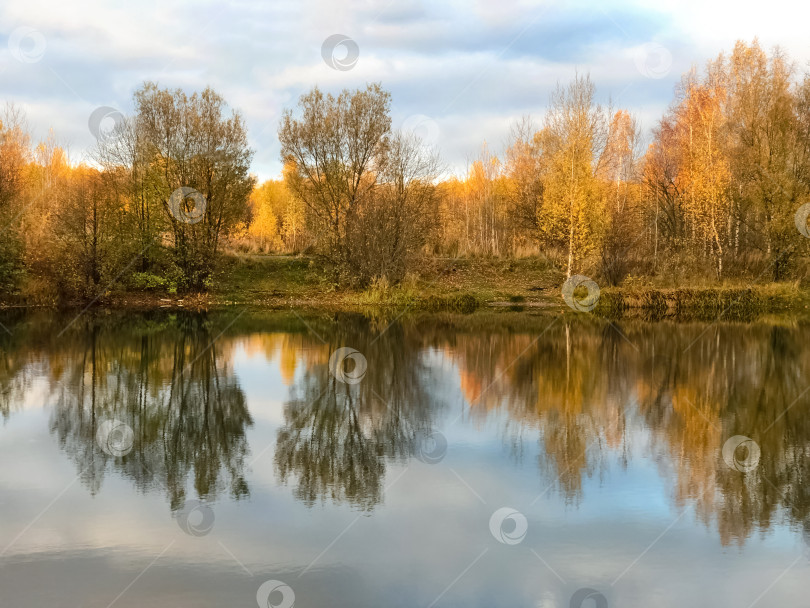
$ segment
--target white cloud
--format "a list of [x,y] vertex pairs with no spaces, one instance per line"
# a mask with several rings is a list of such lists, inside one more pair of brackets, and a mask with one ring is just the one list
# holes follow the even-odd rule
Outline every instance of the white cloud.
[[[293,106],[298,96],[315,84],[331,91],[379,80],[393,92],[394,120],[421,113],[443,125],[441,145],[447,164],[461,170],[485,138],[494,146],[506,137],[508,125],[523,114],[539,114],[556,82],[570,80],[575,70],[590,72],[602,98],[610,97],[642,116],[648,129],[666,107],[681,73],[693,64],[700,65],[739,38],[750,39],[757,35],[766,47],[779,43],[803,66],[810,57],[800,6],[783,0],[774,0],[764,13],[760,5],[696,0],[627,0],[596,4],[579,0],[562,4],[545,0],[413,2],[382,0],[354,0],[336,3],[319,0],[265,4],[246,2],[157,2],[130,4],[91,0],[80,8],[53,0],[33,0],[1,5],[0,97],[26,106],[35,137],[42,138],[52,126],[59,140],[70,143],[76,157],[93,145],[86,118],[97,106],[110,105],[130,111],[132,93],[144,79],[194,90],[211,84],[245,115],[256,154],[253,168],[263,179],[280,173],[276,124],[283,108]],[[335,32],[355,38],[361,50],[356,67],[346,72],[330,69],[321,58],[321,42]],[[35,27],[46,38],[47,48],[40,62],[18,63],[5,46],[10,34],[18,27]],[[643,75],[635,60],[638,50],[652,41],[671,52],[671,69],[653,79]]]

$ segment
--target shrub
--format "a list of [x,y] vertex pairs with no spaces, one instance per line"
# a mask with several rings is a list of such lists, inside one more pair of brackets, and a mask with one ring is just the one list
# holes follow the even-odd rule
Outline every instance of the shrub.
[[130,285],[132,289],[141,291],[154,292],[172,292],[176,291],[176,286],[167,278],[146,272],[138,272],[132,274],[130,278]]

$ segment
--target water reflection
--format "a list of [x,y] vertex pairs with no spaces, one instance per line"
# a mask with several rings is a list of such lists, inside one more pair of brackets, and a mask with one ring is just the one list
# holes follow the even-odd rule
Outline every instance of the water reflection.
[[[461,386],[473,411],[484,417],[492,410],[506,410],[511,420],[536,428],[542,451],[540,467],[569,501],[576,502],[581,496],[582,480],[601,468],[600,462],[609,452],[617,455],[626,466],[628,418],[639,415],[652,437],[652,456],[662,462],[661,474],[671,480],[673,501],[678,505],[694,504],[702,522],[716,526],[723,544],[742,544],[757,528],[766,529],[777,520],[780,507],[799,525],[806,525],[810,503],[810,420],[807,415],[810,393],[808,326],[726,325],[717,326],[631,323],[620,327],[593,323],[573,324],[560,322],[540,335],[459,335],[452,340],[452,355],[459,361]],[[721,458],[722,443],[736,434],[753,438],[761,448],[762,459],[755,470],[745,475],[728,467]]]
[[[403,460],[413,455],[419,437],[430,433],[435,417],[442,413],[438,399],[431,400],[429,370],[421,363],[419,345],[409,338],[401,326],[396,325],[379,334],[363,317],[344,317],[320,344],[309,344],[319,354],[307,367],[284,410],[284,425],[278,430],[275,457],[276,469],[283,483],[293,476],[296,480],[295,495],[309,505],[326,496],[335,501],[346,500],[363,509],[371,509],[381,500],[387,460]],[[327,363],[331,353],[349,343],[368,360],[368,369],[361,382],[354,384],[342,382],[331,373]]]
[[[53,346],[48,355],[52,400],[50,429],[61,447],[75,464],[83,482],[93,494],[101,489],[106,472],[113,470],[132,481],[140,491],[156,490],[165,493],[173,510],[183,507],[190,479],[197,497],[212,500],[223,494],[238,500],[250,494],[244,471],[249,450],[244,431],[253,421],[227,355],[216,341],[206,317],[183,316],[126,325],[101,320],[81,322]],[[105,452],[97,440],[100,425],[113,419],[127,424],[134,432],[133,449],[120,458]]]
[[[590,318],[572,320],[535,318],[525,314],[501,315],[499,323],[417,317],[391,325],[359,316],[315,317],[305,322],[291,315],[238,318],[188,315],[84,319],[57,339],[58,319],[3,321],[14,329],[0,340],[0,411],[11,417],[37,378],[46,378],[53,405],[49,428],[91,492],[100,492],[105,476],[114,470],[142,491],[164,492],[174,510],[183,505],[190,481],[197,498],[248,497],[250,449],[246,435],[254,420],[232,364],[237,350],[280,358],[279,369],[287,388],[282,420],[274,431],[273,472],[303,504],[346,504],[369,512],[384,500],[387,472],[393,463],[408,463],[419,448],[419,438],[461,424],[489,433],[487,423],[498,423],[498,438],[520,463],[526,442],[536,444],[538,487],[553,489],[570,506],[582,503],[586,479],[603,474],[613,462],[630,469],[639,427],[645,436],[645,457],[654,461],[676,507],[694,506],[699,521],[715,530],[723,545],[742,545],[758,530],[768,530],[784,516],[798,529],[806,529],[810,520],[810,391],[810,328],[805,324],[685,324],[626,322],[618,326]],[[127,422],[135,432],[134,450],[120,459],[105,454],[94,439],[100,422],[112,418]],[[748,474],[728,468],[720,454],[725,441],[736,434],[753,438],[761,448],[761,463]],[[329,355],[341,345],[356,348],[368,360],[368,372],[359,384],[342,384],[329,371]]]

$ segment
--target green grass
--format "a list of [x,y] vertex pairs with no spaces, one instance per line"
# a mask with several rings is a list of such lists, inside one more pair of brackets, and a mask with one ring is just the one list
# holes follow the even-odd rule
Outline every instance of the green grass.
[[312,295],[328,293],[331,289],[315,261],[305,257],[265,255],[225,256],[214,280],[213,295],[236,302],[252,302],[258,299],[269,299],[281,297],[298,298],[305,298]]
[[[539,309],[572,312],[563,304],[560,289],[565,277],[541,257],[507,260],[487,258],[427,258],[418,262],[419,274],[409,274],[398,286],[379,280],[364,290],[344,288],[334,285],[328,272],[316,258],[301,256],[271,255],[240,255],[225,257],[208,298],[210,305],[243,305],[259,307],[297,307],[342,310],[389,309],[434,312],[442,311],[468,313],[476,309],[497,307],[503,311],[529,311]],[[806,310],[810,304],[810,292],[793,283],[769,284],[751,287],[744,283],[729,281],[720,286],[676,287],[641,286],[631,282],[629,286],[602,289],[599,303],[593,312],[599,316],[614,317],[633,315],[652,320],[665,318],[746,320],[759,313]]]
[[542,302],[548,304],[558,289],[554,286],[562,279],[542,260],[529,258],[515,261],[472,258],[459,259],[431,258],[419,264],[419,275],[410,274],[398,285],[391,285],[384,281],[376,282],[364,290],[340,288],[333,284],[327,270],[314,258],[277,255],[226,256],[217,274],[210,296],[215,303],[229,305],[310,306],[342,309],[372,307],[412,308],[416,310],[468,312],[492,302]]
[[[543,258],[537,257],[512,260],[472,257],[458,259],[429,257],[415,264],[417,270],[395,286],[380,280],[362,290],[336,286],[328,270],[315,257],[284,255],[239,254],[224,256],[213,279],[210,292],[198,294],[173,294],[157,281],[145,282],[143,289],[134,291],[120,290],[98,303],[112,307],[205,309],[238,306],[260,309],[317,309],[325,312],[354,311],[376,314],[399,314],[403,311],[463,313],[486,309],[496,312],[529,315],[547,311],[579,315],[565,305],[561,296],[564,275]],[[762,313],[781,314],[786,311],[810,315],[810,290],[795,283],[781,283],[750,287],[742,281],[727,281],[720,287],[686,279],[689,288],[640,283],[630,278],[623,287],[603,287],[594,315],[611,318],[634,316],[649,320],[668,318],[745,320]]]

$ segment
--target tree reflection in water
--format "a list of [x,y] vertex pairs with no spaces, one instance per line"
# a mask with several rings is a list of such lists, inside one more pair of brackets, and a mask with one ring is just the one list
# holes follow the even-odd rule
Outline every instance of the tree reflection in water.
[[[65,323],[11,319],[12,332],[0,336],[0,412],[11,417],[36,379],[46,377],[55,400],[50,428],[93,492],[99,491],[106,472],[116,470],[143,490],[165,491],[174,509],[182,506],[190,479],[196,494],[206,500],[225,493],[236,499],[249,495],[244,469],[248,451],[245,430],[253,421],[231,365],[233,350],[270,337],[284,344],[279,370],[291,389],[275,444],[275,470],[280,482],[290,484],[296,497],[310,506],[319,501],[347,502],[366,511],[382,501],[387,467],[415,456],[419,437],[443,430],[449,419],[442,398],[451,372],[467,407],[464,420],[485,432],[484,420],[505,424],[500,435],[517,453],[528,439],[539,447],[540,488],[553,485],[565,501],[575,504],[584,499],[584,480],[614,463],[630,468],[641,444],[668,484],[675,507],[694,506],[699,520],[717,530],[724,545],[738,544],[786,516],[798,531],[810,527],[810,326],[804,323],[650,323],[627,321],[612,325],[593,317],[539,321],[510,313],[476,327],[476,316],[463,321],[423,316],[388,325],[358,316],[322,317],[304,323],[245,315],[236,325],[195,315],[135,317],[128,321],[83,319],[57,340],[55,336]],[[120,459],[106,455],[94,440],[99,424],[111,417],[131,425],[136,438],[133,451]],[[368,361],[366,376],[356,385],[343,384],[328,372],[329,355],[342,345],[356,348]],[[723,443],[735,434],[751,437],[761,448],[761,462],[748,474],[729,468],[721,457]]]
[[[50,356],[56,402],[51,419],[51,429],[62,447],[75,462],[83,480],[94,493],[100,489],[106,471],[111,468],[128,478],[142,491],[158,488],[167,494],[173,510],[182,507],[186,499],[187,481],[192,478],[194,490],[199,498],[212,499],[225,491],[237,500],[250,494],[243,470],[248,452],[245,429],[253,424],[245,398],[234,375],[228,357],[223,356],[205,317],[184,315],[164,322],[131,328],[88,322],[70,335],[58,357]],[[95,439],[100,422],[112,419],[121,421],[133,428],[135,440],[132,452],[116,459],[102,451]]]
[[[296,479],[295,495],[309,505],[326,497],[336,501],[346,500],[362,509],[372,509],[381,499],[387,460],[405,460],[418,449],[418,438],[431,432],[434,418],[442,410],[437,402],[430,399],[428,371],[421,361],[419,343],[398,324],[383,332],[363,317],[349,316],[341,319],[332,332],[323,335],[326,343],[310,346],[319,350],[321,356],[309,365],[295,390],[299,395],[285,405],[285,425],[278,431],[275,459],[276,469],[283,483],[292,477]],[[336,349],[349,344],[362,353],[368,361],[367,372],[359,384],[345,384],[329,373],[328,357]]]
[[[810,328],[806,325],[667,323],[628,322],[613,326],[594,318],[555,324],[541,335],[507,331],[464,334],[452,338],[452,355],[461,368],[461,385],[473,412],[482,417],[495,410],[507,412],[511,423],[536,429],[541,448],[540,468],[568,501],[580,500],[583,479],[601,468],[608,453],[616,455],[625,467],[633,438],[628,429],[636,419],[651,437],[654,460],[662,463],[662,474],[673,481],[673,500],[678,507],[693,503],[702,522],[716,525],[723,544],[742,543],[757,529],[768,529],[783,507],[800,527],[810,516],[810,395]],[[745,474],[728,467],[721,458],[722,443],[736,434],[753,438],[761,448],[761,461],[755,471]],[[480,388],[493,386],[481,395]]]

